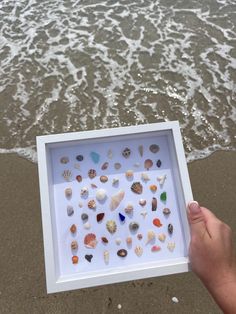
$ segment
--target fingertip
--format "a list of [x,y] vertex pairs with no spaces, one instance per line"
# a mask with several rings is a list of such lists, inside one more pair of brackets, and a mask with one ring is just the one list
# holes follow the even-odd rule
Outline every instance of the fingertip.
[[192,214],[199,214],[201,212],[201,208],[198,202],[193,200],[189,202],[187,206],[188,208],[189,213]]

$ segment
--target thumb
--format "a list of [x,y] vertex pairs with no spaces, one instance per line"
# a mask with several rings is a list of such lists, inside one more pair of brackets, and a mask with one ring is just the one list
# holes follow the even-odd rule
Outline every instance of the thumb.
[[191,201],[188,205],[188,219],[190,227],[191,236],[193,236],[202,237],[205,233],[207,230],[207,228],[204,214],[201,208],[198,203],[198,202],[195,201]]

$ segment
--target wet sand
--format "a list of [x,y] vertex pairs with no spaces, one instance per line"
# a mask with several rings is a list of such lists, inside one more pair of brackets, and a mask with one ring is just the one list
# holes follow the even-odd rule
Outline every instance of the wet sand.
[[[1,176],[0,193],[1,197],[0,206],[1,210],[0,229],[0,268],[1,272],[0,289],[0,314],[16,313],[47,314],[81,313],[85,314],[108,313],[148,314],[161,313],[221,313],[200,281],[192,272],[188,273],[135,281],[124,283],[85,289],[70,292],[47,295],[46,290],[43,249],[43,244],[37,166],[15,155],[0,155],[0,168]],[[217,152],[203,160],[193,162],[188,164],[194,197],[203,205],[211,209],[222,219],[232,227],[236,227],[236,215],[235,211],[236,153],[230,152]],[[170,299],[175,296],[180,302],[176,304]],[[122,308],[118,311],[117,304],[121,304]],[[236,228],[233,235],[236,241]]]

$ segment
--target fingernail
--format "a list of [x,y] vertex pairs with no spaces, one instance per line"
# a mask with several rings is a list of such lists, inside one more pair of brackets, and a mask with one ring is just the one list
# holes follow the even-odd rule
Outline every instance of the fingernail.
[[200,212],[200,207],[198,203],[199,202],[194,201],[190,201],[192,202],[189,202],[188,207],[190,211],[192,214],[196,214]]

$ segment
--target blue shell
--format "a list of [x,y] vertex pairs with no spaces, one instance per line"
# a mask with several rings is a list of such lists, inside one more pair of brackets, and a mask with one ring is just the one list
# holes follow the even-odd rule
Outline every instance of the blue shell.
[[91,152],[90,155],[90,156],[92,160],[95,164],[99,163],[100,157],[100,155],[99,154],[95,152]]
[[126,217],[122,214],[120,213],[119,212],[119,217],[121,222],[124,222]]

